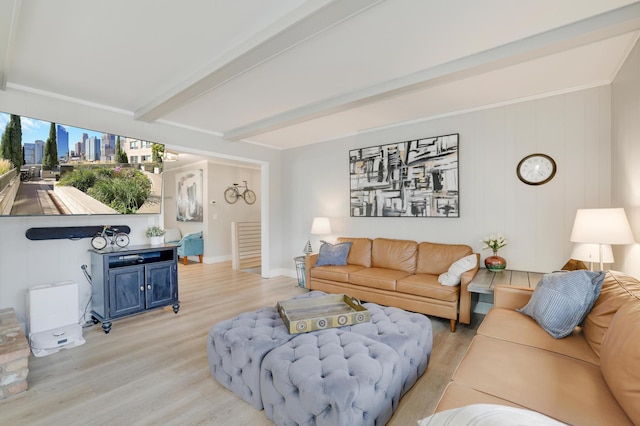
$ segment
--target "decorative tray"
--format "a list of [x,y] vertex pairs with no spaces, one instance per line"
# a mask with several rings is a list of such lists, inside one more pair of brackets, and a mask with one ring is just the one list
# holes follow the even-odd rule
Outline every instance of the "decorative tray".
[[362,306],[359,300],[344,294],[336,294],[313,298],[279,301],[277,305],[278,311],[290,334],[302,333],[316,330],[346,326],[370,321],[370,312]]

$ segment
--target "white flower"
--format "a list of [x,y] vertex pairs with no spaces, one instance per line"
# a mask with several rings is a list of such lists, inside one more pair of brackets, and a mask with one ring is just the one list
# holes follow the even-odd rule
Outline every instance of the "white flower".
[[483,238],[481,241],[484,245],[483,249],[490,249],[496,251],[501,248],[507,245],[506,238],[501,234],[496,235],[498,236],[492,234],[488,237]]

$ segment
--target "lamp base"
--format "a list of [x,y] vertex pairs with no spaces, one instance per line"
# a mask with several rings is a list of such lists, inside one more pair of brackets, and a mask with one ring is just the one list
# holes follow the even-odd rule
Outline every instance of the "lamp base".
[[588,269],[586,265],[585,265],[583,261],[574,259],[570,259],[561,269],[562,270],[569,271],[582,270],[586,270]]

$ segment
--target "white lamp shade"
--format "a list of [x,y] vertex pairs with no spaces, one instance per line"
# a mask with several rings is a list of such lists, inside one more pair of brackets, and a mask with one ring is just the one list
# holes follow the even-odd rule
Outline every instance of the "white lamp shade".
[[325,235],[331,233],[331,228],[329,219],[325,217],[314,217],[311,230],[311,234],[318,235]]
[[614,261],[611,245],[607,244],[598,245],[600,244],[577,243],[575,244],[571,254],[572,259],[591,262],[600,262],[600,246],[602,250],[602,263],[613,263]]
[[578,243],[605,244],[634,244],[634,237],[625,213],[623,208],[608,208],[606,209],[578,209],[576,215],[570,241]]

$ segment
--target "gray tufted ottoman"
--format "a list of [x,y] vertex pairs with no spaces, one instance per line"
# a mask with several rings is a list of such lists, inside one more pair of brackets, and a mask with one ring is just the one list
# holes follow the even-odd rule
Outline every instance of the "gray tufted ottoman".
[[[364,306],[371,312],[371,322],[333,329],[318,331],[300,335],[290,335],[274,306],[241,314],[234,318],[215,324],[210,330],[207,343],[208,356],[211,373],[217,381],[257,409],[263,409],[263,398],[261,386],[261,366],[266,355],[277,348],[299,337],[328,333],[337,334],[347,333],[362,336],[384,345],[396,352],[399,360],[400,393],[398,398],[405,394],[426,370],[432,348],[432,329],[430,320],[424,315],[408,312],[398,308],[387,307],[365,302]],[[288,406],[277,406],[274,400],[270,400],[270,413],[289,410]],[[300,298],[323,297],[326,293],[318,291],[312,291],[295,297]],[[343,402],[337,401],[335,408]],[[289,417],[283,415],[278,415],[284,419]],[[395,407],[392,403],[392,414]]]
[[[207,342],[208,361],[212,376],[220,383],[257,409],[263,408],[259,385],[260,367],[263,358],[268,352],[295,337],[289,333],[275,307],[266,307],[256,311],[243,313],[234,318],[217,323],[210,329]],[[312,291],[307,293],[296,296],[294,299],[325,296],[325,292]]]
[[340,329],[331,329],[299,335],[269,352],[262,361],[260,386],[266,416],[278,425],[325,425],[330,426],[383,425],[389,420],[398,404],[402,389],[402,376],[399,354],[387,345],[355,333]]
[[263,358],[268,352],[293,338],[284,325],[275,307],[267,307],[257,311],[244,313],[232,319],[220,322],[213,326],[209,333],[207,345],[208,360],[212,375],[220,383],[257,409],[263,409],[259,383],[260,368]]
[[432,350],[432,344],[433,338],[431,321],[424,315],[405,311],[399,308],[382,306],[372,303],[366,303],[362,305],[369,310],[372,321],[341,328],[365,336],[389,346],[395,350],[400,357],[403,382],[402,387],[402,396],[406,393],[426,370]]

